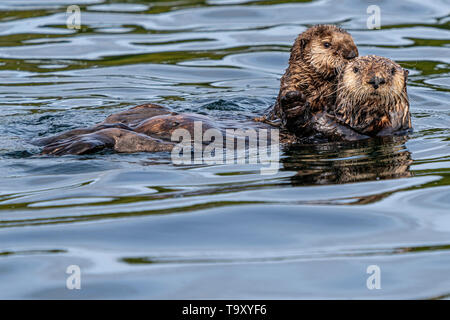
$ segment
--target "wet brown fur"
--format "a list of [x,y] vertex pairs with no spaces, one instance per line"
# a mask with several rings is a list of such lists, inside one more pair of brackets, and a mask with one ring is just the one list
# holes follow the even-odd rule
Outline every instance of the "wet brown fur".
[[401,68],[398,64],[386,58],[375,56],[358,57],[347,64],[338,77],[336,100],[333,105],[325,106],[326,111],[319,111],[305,121],[301,131],[297,133],[297,141],[304,143],[310,143],[349,140],[359,140],[371,137],[407,133],[412,127],[406,86],[408,71]]
[[[340,70],[352,59],[358,55],[358,50],[350,34],[341,28],[331,25],[317,25],[308,29],[297,37],[291,49],[289,65],[281,79],[279,94],[275,105],[269,117],[272,119],[281,118],[282,126],[292,133],[302,135],[308,121],[312,114],[323,111],[325,107],[334,104],[337,76]],[[327,42],[329,47],[324,47]]]
[[339,78],[335,108],[331,111],[336,119],[361,134],[371,136],[387,135],[412,128],[407,91],[407,81],[408,71],[390,59],[372,55],[357,58],[348,64],[342,71]]
[[174,112],[167,108],[154,104],[144,104],[109,116],[105,121],[95,126],[88,128],[70,130],[59,135],[37,140],[33,142],[36,145],[44,146],[42,153],[54,155],[91,153],[106,148],[111,149],[117,152],[150,152],[169,151],[176,145],[171,141],[172,133],[177,129],[186,129],[194,139],[194,125],[196,121],[201,121],[202,132],[212,128],[220,130],[220,127],[216,126],[211,119],[205,116],[193,114],[181,114]]

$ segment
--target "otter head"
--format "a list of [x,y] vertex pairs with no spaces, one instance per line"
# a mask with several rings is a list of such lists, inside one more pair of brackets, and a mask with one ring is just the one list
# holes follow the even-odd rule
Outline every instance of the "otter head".
[[301,59],[305,63],[323,78],[327,78],[335,76],[348,62],[358,56],[358,50],[350,34],[344,30],[333,25],[317,25],[308,29],[298,37],[292,49],[291,62]]
[[346,65],[339,75],[336,102],[334,113],[337,119],[360,133],[371,136],[389,134],[410,129],[411,123],[408,98],[406,87],[408,71],[389,59],[376,56],[364,56],[355,59]]

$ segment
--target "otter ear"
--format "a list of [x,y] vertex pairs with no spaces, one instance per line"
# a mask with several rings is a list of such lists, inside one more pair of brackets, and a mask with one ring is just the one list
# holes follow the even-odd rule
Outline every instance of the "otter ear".
[[302,59],[302,55],[306,46],[310,39],[307,38],[302,35],[300,35],[296,40],[295,44],[291,48],[291,52],[290,61],[297,61]]
[[408,80],[409,71],[405,69],[404,70],[404,79],[406,84],[407,78]]
[[301,51],[305,51],[304,50],[309,41],[309,39],[303,38],[304,39],[300,39],[300,47]]
[[404,89],[405,91],[407,87],[407,83],[409,71],[405,69],[404,70]]

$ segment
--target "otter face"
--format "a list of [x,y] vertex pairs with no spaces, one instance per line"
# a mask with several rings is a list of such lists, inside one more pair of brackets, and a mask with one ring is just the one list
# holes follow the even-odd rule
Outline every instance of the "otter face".
[[341,85],[345,84],[350,87],[356,89],[355,95],[361,95],[362,98],[372,95],[376,95],[386,99],[400,95],[401,95],[406,83],[405,78],[409,72],[401,68],[401,66],[389,59],[375,56],[367,56],[358,58],[353,61],[346,66],[343,72],[341,80]]
[[370,135],[381,135],[378,133],[391,133],[401,129],[406,129],[411,128],[411,124],[406,86],[408,71],[403,69],[401,66],[389,59],[376,56],[363,56],[355,59],[347,64],[342,71],[339,77],[335,112],[338,118],[359,132]]
[[338,74],[341,69],[351,60],[358,56],[358,50],[350,34],[343,30],[335,26],[329,25],[319,25],[308,30],[307,32],[311,32],[309,43],[305,46],[305,56],[316,72],[327,78]]

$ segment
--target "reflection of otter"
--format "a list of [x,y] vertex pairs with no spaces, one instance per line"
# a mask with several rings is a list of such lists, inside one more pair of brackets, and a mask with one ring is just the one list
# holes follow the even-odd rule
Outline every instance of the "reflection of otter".
[[[286,157],[282,159],[284,170],[294,170],[298,172],[291,180],[293,184],[298,185],[349,183],[382,179],[389,179],[407,177],[412,176],[409,167],[412,162],[410,152],[406,150],[405,143],[407,139],[405,136],[387,136],[374,139],[312,145],[303,145],[300,147],[295,145],[287,146],[285,151]],[[316,156],[312,159],[311,154]]]
[[292,48],[288,66],[281,80],[279,95],[271,115],[270,119],[280,118],[283,126],[291,133],[296,134],[301,131],[305,120],[312,113],[323,111],[325,107],[334,103],[337,80],[337,74],[349,61],[358,56],[358,50],[350,34],[344,30],[332,25],[318,25],[308,29],[297,37]]
[[303,123],[300,130],[296,132],[300,141],[304,142],[358,140],[376,136],[382,136],[408,132],[411,128],[411,123],[406,86],[408,72],[390,59],[374,56],[359,57],[348,63],[340,73],[335,104],[330,106],[326,106],[327,111],[320,111],[309,116]]
[[[345,66],[339,76],[338,91],[335,104],[331,106],[325,106],[326,110],[311,113],[304,122],[299,140],[305,142],[319,142],[349,140],[358,140],[376,136],[384,136],[411,129],[411,123],[406,86],[408,72],[389,59],[374,56],[356,58]],[[106,148],[110,148],[118,152],[143,152],[170,151],[175,144],[169,140],[176,129],[182,128],[193,133],[194,121],[202,121],[202,131],[212,128],[221,129],[218,125],[207,117],[199,115],[175,113],[164,107],[149,104],[139,106],[110,116],[102,123],[91,128],[73,130],[54,137],[42,139],[36,143],[44,146],[43,154],[80,154],[97,151]]]
[[[280,117],[288,134],[281,137],[283,142],[299,141],[303,143],[366,139],[370,137],[394,134],[410,129],[411,124],[408,99],[406,91],[407,72],[391,60],[373,56],[357,58],[358,52],[350,35],[345,31],[334,26],[320,25],[308,29],[297,38],[291,51],[290,65],[282,79],[280,91],[277,102],[272,111],[271,118]],[[193,114],[179,114],[171,111],[167,108],[152,104],[146,104],[109,116],[104,122],[90,128],[72,130],[53,137],[45,138],[34,142],[38,145],[44,146],[43,153],[56,155],[69,154],[84,154],[107,148],[120,152],[146,152],[171,151],[175,144],[170,140],[175,129],[185,129],[192,134],[194,130],[194,121],[201,121],[203,132],[209,129],[217,129],[223,133],[224,129],[207,117]],[[263,126],[255,122],[254,127]]]

